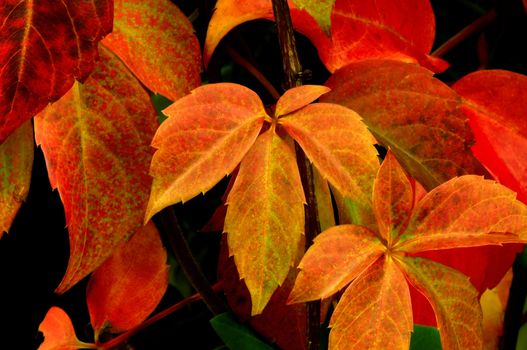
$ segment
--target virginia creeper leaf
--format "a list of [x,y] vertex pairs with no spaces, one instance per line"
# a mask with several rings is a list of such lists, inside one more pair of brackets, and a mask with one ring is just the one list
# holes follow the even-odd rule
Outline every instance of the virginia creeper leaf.
[[411,184],[403,170],[398,163],[391,151],[388,152],[382,163],[378,174],[374,183],[373,196],[373,206],[378,225],[379,232],[382,238],[387,241],[389,246],[398,236],[399,230],[403,227],[413,207],[414,195]]
[[255,350],[272,350],[273,348],[258,338],[258,336],[248,327],[236,321],[232,315],[228,313],[224,313],[214,317],[209,321],[216,332],[227,345],[230,350],[244,350],[248,349]]
[[335,218],[330,189],[327,180],[325,180],[317,169],[313,167],[313,178],[319,218],[321,229],[323,231],[335,225]]
[[[344,195],[354,198],[360,203],[366,206],[370,205],[371,191],[378,164],[374,146],[375,141],[357,114],[351,110],[334,104],[316,103],[305,107],[279,120],[288,133],[298,142],[308,157],[314,164],[321,174],[325,178]],[[354,135],[350,139],[349,135]]]
[[96,348],[95,344],[89,344],[79,341],[76,336],[72,323],[68,315],[60,307],[51,307],[39,327],[39,331],[43,333],[44,337],[44,341],[37,350],[73,350],[89,348]]
[[464,109],[467,114],[476,139],[476,144],[471,148],[475,155],[499,182],[512,189],[518,193],[518,198],[527,204],[527,165],[525,161],[527,157],[527,124],[525,120],[527,112],[527,77],[516,73],[499,70],[491,70],[474,72],[464,77],[452,86],[464,99]]
[[414,324],[414,329],[411,337],[410,346],[410,350],[442,350],[439,333],[437,328],[433,327]]
[[314,18],[325,33],[329,35],[331,26],[331,13],[336,0],[324,0],[320,1],[310,0],[292,0],[298,9],[304,10],[310,14]]
[[316,85],[302,85],[304,86],[295,87],[286,91],[279,99],[277,102],[275,112],[275,116],[278,117],[291,113],[305,106],[319,98],[322,95],[330,91],[330,89],[324,86]]
[[[199,44],[191,24],[184,14],[173,4],[166,0],[115,0],[115,15],[113,32],[103,40],[103,44],[112,50],[129,68],[142,83],[152,91],[160,94],[174,101],[182,97],[200,85],[201,56]],[[163,53],[158,50],[162,49]]]
[[33,136],[33,128],[29,120],[9,136],[3,144],[0,144],[0,239],[4,232],[8,231],[22,203],[27,196],[29,190],[33,160],[34,147]]
[[166,265],[167,253],[161,241],[158,231],[153,223],[149,222],[148,224],[136,232],[129,241],[123,242],[105,262],[95,270],[90,279],[87,289],[87,302],[91,323],[97,340],[101,332],[106,326],[110,326],[112,332],[119,332],[128,330],[140,324],[151,314],[162,298],[168,286],[168,266]]
[[329,297],[344,287],[378,259],[383,254],[384,246],[372,231],[362,227],[353,225],[340,225],[328,229],[316,237],[313,244],[306,253],[298,267],[301,271],[298,276],[293,290],[289,298],[289,302],[294,303],[320,299]]
[[380,143],[391,149],[411,175],[428,189],[432,188],[455,176],[471,173],[477,173],[483,171],[470,151],[473,138],[465,116],[461,110],[461,101],[458,95],[446,85],[432,77],[432,72],[413,64],[386,60],[371,60],[351,64],[338,71],[328,80],[327,85],[333,90],[321,97],[321,101],[341,104],[356,111]]
[[520,243],[527,238],[527,207],[522,203],[516,200],[516,194],[509,189],[491,180],[486,180],[476,175],[468,175],[452,179],[429,192],[415,207],[405,232],[400,238],[399,246],[401,250],[408,252],[477,246],[507,243]]
[[344,349],[396,349],[407,350],[410,343],[410,336],[413,328],[412,315],[412,309],[409,290],[404,275],[391,259],[381,258],[371,266],[351,283],[342,296],[332,316],[330,323],[331,331],[329,339],[329,348],[333,350]]
[[160,126],[152,142],[152,146],[157,149],[152,161],[150,173],[154,177],[151,194],[146,216],[146,220],[167,206],[190,199],[197,195],[210,189],[237,166],[254,142],[261,129],[264,119],[267,115],[260,99],[253,91],[240,85],[228,83],[221,83],[203,86],[196,89],[190,94],[178,100],[163,112],[170,117]]
[[436,314],[443,350],[481,349],[483,335],[481,322],[482,314],[478,299],[478,292],[470,283],[467,277],[455,270],[427,259],[415,257],[403,257],[401,265],[404,269],[409,280],[430,302]]
[[77,83],[61,100],[49,106],[35,120],[36,143],[41,145],[46,161],[51,185],[58,190],[64,205],[70,240],[70,259],[66,273],[56,292],[61,294],[95,269],[110,255],[120,242],[129,237],[141,226],[151,181],[147,171],[152,154],[149,144],[157,125],[155,112],[152,107],[149,96],[121,62],[110,51],[101,48],[101,60],[89,80],[84,84]]
[[97,53],[97,42],[112,30],[113,4],[112,0],[86,1],[65,0],[58,2],[51,0],[36,1],[28,0],[4,0],[0,11],[0,144],[17,128],[40,111],[50,102],[56,101],[70,89],[75,79],[83,82],[93,69]]
[[227,213],[224,230],[227,234],[229,254],[233,256],[241,278],[243,278],[251,294],[253,315],[261,313],[274,291],[286,278],[297,257],[299,245],[304,229],[304,195],[297,166],[293,142],[290,138],[276,133],[275,128],[272,128],[260,135],[241,163],[237,178],[227,200]]

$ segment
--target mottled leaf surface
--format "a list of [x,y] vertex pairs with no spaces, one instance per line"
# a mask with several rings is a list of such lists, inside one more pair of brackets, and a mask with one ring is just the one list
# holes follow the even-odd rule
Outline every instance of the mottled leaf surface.
[[177,101],[163,111],[169,117],[158,129],[152,142],[152,146],[157,149],[152,161],[150,172],[154,179],[146,216],[146,220],[150,219],[153,215],[169,205],[188,200],[210,189],[237,166],[254,142],[261,129],[264,119],[267,115],[260,99],[253,91],[240,85],[228,83],[221,83],[202,86],[196,89],[190,94]]
[[114,254],[95,270],[90,279],[87,289],[87,303],[92,327],[95,333],[96,340],[103,329],[109,325],[112,332],[119,332],[128,330],[140,324],[149,316],[161,300],[168,286],[168,278],[167,253],[161,241],[158,231],[153,223],[149,222],[148,224],[136,232],[129,241],[123,243],[115,250]]
[[201,56],[199,44],[190,21],[174,4],[166,0],[114,0],[115,4],[114,30],[103,40],[103,44],[112,50],[129,68],[140,81],[153,92],[158,93],[174,101],[182,97],[200,85]]
[[4,233],[8,231],[22,203],[27,196],[30,184],[34,150],[33,129],[31,122],[28,121],[10,135],[4,143],[0,144],[0,239]]
[[324,86],[316,85],[304,85],[287,90],[277,101],[275,112],[275,116],[278,117],[291,113],[305,106],[319,98],[322,95],[330,91],[330,89]]
[[43,333],[44,337],[44,341],[37,350],[74,350],[82,348],[94,348],[96,344],[87,344],[82,342],[77,339],[73,325],[69,317],[63,309],[54,306],[50,308],[39,327],[39,331]]
[[449,350],[482,349],[482,314],[478,299],[478,292],[471,284],[467,277],[455,270],[427,259],[404,257],[402,265],[410,282],[429,300],[436,314],[443,350]]
[[50,106],[35,119],[35,129],[37,144],[41,145],[45,158],[51,185],[58,190],[64,205],[70,240],[70,258],[65,276],[57,290],[58,294],[64,292],[96,268],[110,255],[120,242],[129,237],[140,227],[144,216],[151,180],[147,172],[152,153],[149,145],[157,125],[155,112],[152,107],[149,96],[121,62],[106,49],[101,51],[101,60],[93,74],[85,84],[78,83],[59,101]]
[[516,200],[516,194],[507,188],[491,180],[486,180],[476,175],[466,175],[446,182],[430,192],[417,204],[412,214],[405,232],[401,237],[399,245],[400,249],[408,252],[487,245],[518,242],[518,235],[527,238],[527,207],[522,203]]
[[371,60],[351,64],[338,71],[325,84],[333,90],[321,97],[321,101],[341,104],[356,111],[380,143],[391,149],[407,171],[428,189],[433,188],[451,178],[468,173],[480,173],[482,169],[470,151],[470,147],[474,141],[466,118],[461,109],[461,99],[453,90],[432,76],[432,72],[414,64],[385,60]]
[[527,202],[527,143],[527,77],[521,74],[500,70],[485,70],[472,73],[464,77],[454,84],[453,88],[464,98],[464,110],[467,114],[477,143],[471,148],[475,155],[496,179],[501,183],[517,192],[520,200]]
[[402,272],[395,264],[392,259],[381,258],[366,271],[354,280],[341,297],[337,307],[331,318],[330,324],[331,330],[329,341],[329,348],[333,350],[343,349],[394,349],[407,350],[409,346],[411,333],[413,329],[412,312],[409,289]]
[[113,8],[113,0],[83,1],[66,0],[58,2],[51,0],[34,1],[30,0],[4,0],[0,9],[0,144],[4,141],[10,133],[43,109],[49,103],[57,100],[70,89],[75,80],[84,81],[93,69],[97,55],[97,42],[112,30]]
[[317,103],[305,107],[285,117],[279,119],[279,122],[286,130],[300,145],[308,157],[314,164],[324,178],[344,195],[355,198],[359,202],[367,206],[370,201],[374,178],[378,168],[378,162],[374,145],[375,141],[357,114],[351,110],[335,104]]
[[323,0],[319,1],[315,0],[292,0],[298,9],[304,10],[310,14],[316,21],[325,33],[328,34],[330,33],[331,23],[331,14],[333,7],[335,3],[335,0]]
[[290,302],[301,302],[326,298],[334,294],[345,286],[371,265],[383,254],[384,246],[372,231],[359,226],[349,225],[340,225],[328,229],[316,237],[313,244],[305,254],[299,266],[300,271],[290,296]]
[[227,234],[229,252],[234,258],[240,277],[244,279],[251,295],[253,315],[261,313],[276,288],[283,283],[295,261],[298,253],[299,245],[304,229],[304,206],[305,200],[297,166],[293,142],[289,137],[277,134],[273,127],[258,137],[258,138],[241,163],[238,175],[227,200],[228,206],[224,229]]

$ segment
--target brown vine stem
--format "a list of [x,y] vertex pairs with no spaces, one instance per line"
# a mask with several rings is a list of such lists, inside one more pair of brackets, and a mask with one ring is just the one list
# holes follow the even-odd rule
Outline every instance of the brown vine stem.
[[[175,304],[162,311],[151,317],[144,322],[139,325],[116,337],[104,343],[98,345],[96,349],[103,350],[110,350],[114,348],[123,343],[130,338],[140,331],[177,311],[189,304],[202,299],[202,295],[200,293],[196,293]],[[222,284],[223,283],[219,282],[212,286],[213,291],[217,292],[222,289]]]
[[[302,69],[297,53],[293,27],[287,0],[272,0],[273,10],[276,23],[285,79],[285,87],[288,89],[302,85],[302,81],[301,77]],[[312,166],[299,145],[295,142],[295,148],[299,170],[307,202],[307,207],[305,211],[305,227],[306,249],[311,245],[313,240],[320,231],[320,221],[319,221]],[[320,341],[320,301],[307,302],[307,326],[306,343],[309,350],[318,350]]]
[[229,45],[226,49],[227,54],[232,58],[232,60],[245,69],[256,78],[269,93],[275,100],[279,100],[280,94],[264,75],[252,64],[244,58],[235,50]]
[[443,56],[456,46],[476,32],[480,31],[493,22],[496,17],[496,11],[492,9],[469,25],[464,28],[444,43],[431,54],[432,56],[439,57]]
[[194,258],[185,238],[174,211],[173,207],[167,207],[160,212],[157,216],[161,230],[166,236],[171,247],[173,254],[189,281],[197,292],[201,295],[201,297],[209,309],[214,315],[218,315],[226,310],[226,306],[220,297],[216,293],[204,275],[195,259]]

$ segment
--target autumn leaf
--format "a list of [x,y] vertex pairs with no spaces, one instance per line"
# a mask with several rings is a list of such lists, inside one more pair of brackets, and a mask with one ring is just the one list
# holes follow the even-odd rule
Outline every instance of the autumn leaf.
[[8,232],[11,225],[22,203],[25,199],[29,191],[33,161],[34,146],[33,135],[33,128],[31,122],[28,121],[10,135],[3,144],[0,144],[0,239],[4,232]]
[[[334,104],[317,103],[305,107],[280,119],[279,122],[285,129],[300,145],[306,154],[325,179],[342,193],[354,199],[363,205],[369,206],[373,181],[378,165],[374,146],[375,141],[357,114],[351,110]],[[352,139],[348,135],[353,135]]]
[[66,0],[58,3],[52,0],[30,1],[5,0],[0,9],[0,141],[1,144],[12,132],[43,109],[46,105],[57,100],[71,88],[75,80],[84,81],[93,69],[97,55],[97,43],[112,30],[113,8],[113,1],[107,0],[92,2]]
[[[191,24],[184,14],[173,4],[166,0],[114,0],[115,5],[114,31],[104,39],[102,43],[113,51],[128,67],[141,82],[152,91],[161,94],[174,101],[182,97],[200,85],[201,56],[199,44]],[[158,52],[162,47],[163,53]]]
[[499,182],[517,192],[520,200],[527,203],[527,165],[525,161],[527,157],[527,124],[525,120],[527,108],[527,77],[516,73],[499,70],[490,70],[488,71],[478,71],[465,76],[453,85],[453,89],[457,91],[464,99],[463,104],[464,110],[469,118],[470,125],[475,135],[476,143],[472,148],[473,153]]
[[188,200],[199,194],[207,191],[227,175],[233,171],[255,141],[261,129],[264,119],[267,115],[260,99],[253,91],[240,85],[228,83],[221,83],[199,87],[164,110],[168,118],[157,131],[151,145],[157,149],[152,161],[150,172],[154,179],[146,216],[146,220],[150,219],[153,215],[169,205]]
[[37,144],[41,145],[45,157],[51,184],[58,189],[64,206],[70,239],[70,259],[65,276],[57,289],[57,293],[64,292],[100,265],[124,239],[128,238],[141,226],[151,181],[148,175],[148,165],[151,159],[150,141],[157,125],[155,112],[152,107],[149,96],[121,62],[105,48],[101,52],[101,61],[92,75],[84,84],[77,83],[61,100],[50,106],[34,119]]
[[330,324],[331,332],[329,343],[329,349],[346,349],[353,343],[353,348],[362,349],[395,349],[408,350],[410,342],[410,336],[413,328],[410,295],[404,275],[391,259],[381,258],[351,283],[342,296],[339,302],[342,307],[338,307],[332,316]]
[[321,1],[307,0],[292,0],[298,9],[304,10],[310,14],[316,21],[325,33],[328,35],[330,34],[331,24],[331,13],[336,0],[325,0]]
[[161,300],[168,286],[168,278],[167,253],[161,241],[158,231],[153,223],[149,222],[146,226],[137,231],[129,241],[123,243],[115,250],[114,254],[95,270],[90,279],[87,289],[87,303],[91,321],[95,334],[95,340],[97,341],[102,330],[109,326],[111,331],[116,333],[128,330],[142,323],[152,312]]
[[[478,292],[464,274],[429,259],[413,256],[427,249],[442,249],[506,243],[526,243],[525,230],[527,226],[527,207],[509,195],[513,192],[502,186],[476,176],[463,176],[446,182],[427,194],[414,206],[410,206],[416,187],[408,180],[390,149],[378,172],[373,193],[373,205],[377,218],[382,218],[381,211],[385,210],[386,222],[376,225],[384,234],[356,225],[339,225],[322,232],[308,250],[299,265],[300,271],[289,299],[292,303],[319,299],[336,293],[350,283],[337,305],[331,320],[330,349],[362,348],[361,344],[368,339],[369,349],[409,348],[412,313],[408,285],[400,282],[403,275],[431,304],[436,316],[444,350],[481,348],[482,316],[478,300]],[[482,201],[478,193],[491,194],[489,201]],[[499,218],[488,214],[497,209]],[[434,243],[426,245],[427,239]],[[392,193],[403,193],[399,197]]]
[[473,138],[465,116],[461,110],[461,100],[457,94],[447,86],[432,76],[432,72],[413,64],[387,60],[371,60],[351,64],[338,71],[328,80],[327,85],[333,90],[321,97],[321,101],[340,104],[350,108],[357,112],[380,143],[391,149],[411,175],[429,190],[453,177],[469,173],[482,173],[481,167],[470,151],[473,142]]
[[95,349],[96,345],[82,342],[77,339],[72,323],[68,315],[59,307],[52,307],[47,313],[38,330],[44,334],[44,341],[37,350],[73,350],[90,348]]
[[277,100],[275,111],[275,116],[280,117],[296,111],[301,108],[311,103],[317,99],[322,95],[330,91],[330,89],[324,86],[316,85],[303,85],[288,90]]
[[224,229],[227,234],[229,253],[234,258],[240,277],[244,279],[251,294],[253,315],[261,313],[276,288],[282,284],[294,262],[298,252],[298,243],[304,231],[304,205],[305,201],[292,140],[286,136],[277,133],[273,127],[258,137],[258,138],[241,163],[236,181],[227,199],[227,212]]

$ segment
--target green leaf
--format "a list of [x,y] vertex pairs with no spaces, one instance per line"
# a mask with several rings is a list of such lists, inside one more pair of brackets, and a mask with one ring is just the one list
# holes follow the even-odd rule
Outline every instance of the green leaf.
[[442,348],[440,340],[439,331],[434,327],[426,326],[415,324],[413,332],[411,338],[410,346],[410,350],[441,350]]
[[173,103],[174,102],[164,96],[159,94],[151,94],[151,97],[152,103],[157,113],[158,117],[158,123],[160,124],[166,120],[168,118],[162,111]]
[[263,341],[248,327],[236,321],[230,313],[224,313],[211,318],[210,322],[214,330],[231,350],[273,350],[274,348]]

